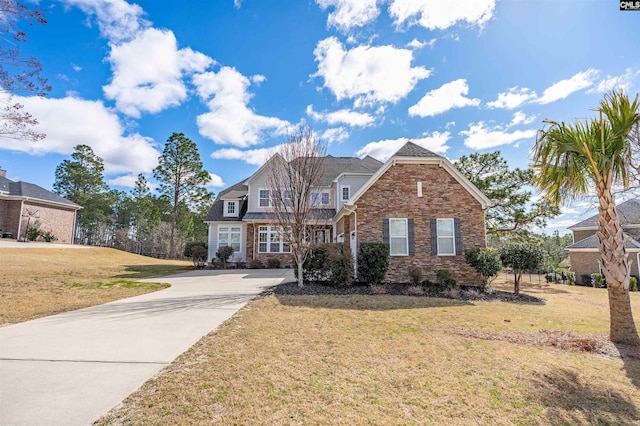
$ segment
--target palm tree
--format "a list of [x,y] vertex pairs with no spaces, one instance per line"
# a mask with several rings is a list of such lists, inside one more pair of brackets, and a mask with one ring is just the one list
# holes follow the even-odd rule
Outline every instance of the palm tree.
[[632,101],[620,91],[608,93],[600,103],[600,118],[568,124],[545,120],[547,127],[540,130],[533,151],[533,167],[538,172],[534,181],[544,194],[549,202],[557,206],[589,194],[594,187],[599,201],[599,228],[597,233],[601,262],[608,289],[610,313],[610,338],[612,342],[623,343],[640,346],[640,341],[633,318],[630,304],[629,291],[630,265],[625,247],[625,239],[618,215],[612,188],[616,185],[628,188],[632,157],[631,132],[640,128],[640,120],[638,96]]

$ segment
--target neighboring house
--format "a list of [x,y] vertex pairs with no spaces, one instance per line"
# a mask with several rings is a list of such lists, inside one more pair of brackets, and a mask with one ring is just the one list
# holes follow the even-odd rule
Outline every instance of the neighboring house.
[[[572,231],[574,244],[568,247],[569,257],[572,271],[576,273],[576,282],[584,284],[589,284],[583,276],[601,272],[601,265],[599,253],[599,242],[597,236],[599,215],[597,214],[568,228]],[[617,210],[624,233],[626,249],[629,255],[629,261],[631,265],[631,275],[639,277],[640,251],[640,199],[631,199],[618,205]]]
[[[391,258],[386,280],[393,282],[407,282],[409,268],[413,265],[421,267],[426,277],[435,280],[437,269],[448,269],[461,284],[480,284],[481,276],[465,262],[464,250],[486,246],[484,210],[490,202],[485,195],[464,177],[449,160],[412,143],[408,142],[384,164],[368,156],[361,158],[326,156],[324,166],[325,170],[316,192],[312,196],[319,209],[329,213],[323,227],[312,237],[319,242],[343,242],[351,248],[355,260],[360,242],[384,242],[390,244]],[[291,262],[290,247],[280,239],[277,225],[269,220],[268,164],[265,164],[250,177],[221,192],[216,199],[206,219],[209,226],[209,258],[213,258],[219,246],[230,245],[235,249],[235,261],[263,260],[276,256],[287,263]]]
[[16,182],[6,178],[6,170],[0,170],[0,235],[9,233],[17,239],[25,238],[27,225],[31,227],[36,226],[43,231],[50,231],[57,239],[57,243],[73,243],[73,238],[77,211],[82,207],[60,196],[37,185],[25,182]]

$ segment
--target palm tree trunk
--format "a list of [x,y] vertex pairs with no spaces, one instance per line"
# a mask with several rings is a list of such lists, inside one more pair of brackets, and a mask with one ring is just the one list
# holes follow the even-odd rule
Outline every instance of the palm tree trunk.
[[633,318],[630,302],[629,291],[630,266],[625,246],[623,231],[616,208],[614,197],[609,187],[603,183],[599,183],[597,189],[599,200],[599,229],[597,233],[599,244],[599,251],[604,274],[607,284],[610,309],[610,340],[615,343],[621,343],[640,346],[640,341]]

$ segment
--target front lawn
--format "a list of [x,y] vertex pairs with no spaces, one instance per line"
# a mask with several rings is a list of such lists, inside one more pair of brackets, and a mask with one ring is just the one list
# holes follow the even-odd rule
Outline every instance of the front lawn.
[[[602,342],[608,330],[608,308],[606,290],[539,283],[524,283],[523,292],[546,300],[546,304],[458,300],[394,295],[268,295],[254,300],[220,328],[212,332],[127,399],[124,404],[100,420],[99,424],[485,424],[497,425],[531,424],[638,424],[640,420],[640,354],[631,354],[623,347],[623,358],[612,344],[608,351],[593,353],[588,345],[553,344],[564,341]],[[640,319],[640,293],[631,294],[636,321]]]

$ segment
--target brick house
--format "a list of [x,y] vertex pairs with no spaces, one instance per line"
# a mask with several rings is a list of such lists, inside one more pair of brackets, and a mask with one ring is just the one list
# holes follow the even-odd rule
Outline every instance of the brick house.
[[[318,242],[345,242],[357,259],[358,245],[363,242],[384,242],[390,244],[390,267],[385,279],[390,282],[407,282],[409,268],[414,265],[422,268],[425,277],[434,280],[438,269],[448,269],[461,284],[479,284],[482,278],[465,261],[464,250],[486,245],[484,210],[489,203],[485,195],[463,176],[450,161],[411,142],[407,143],[384,164],[369,156],[362,158],[326,156],[324,166],[324,172],[316,192],[312,197],[328,218],[313,238]],[[235,261],[265,260],[270,257],[278,257],[290,264],[291,259],[289,246],[280,240],[275,225],[268,220],[269,204],[267,182],[267,165],[265,164],[250,177],[220,192],[205,221],[209,224],[209,258],[213,258],[219,246],[231,245],[235,252]]]
[[[583,276],[601,272],[599,249],[599,242],[596,234],[598,229],[598,213],[568,228],[572,232],[574,244],[567,247],[572,271],[576,273],[576,282],[583,284],[590,284],[582,279]],[[635,198],[616,205],[625,239],[625,247],[628,253],[631,266],[631,276],[640,276],[639,266],[640,262],[640,199]]]
[[27,226],[31,227],[35,226],[44,231],[50,231],[57,239],[57,243],[73,243],[77,211],[82,207],[60,196],[37,185],[20,181],[16,182],[6,178],[6,170],[0,170],[0,236],[10,234],[13,238],[20,239],[25,238]]

